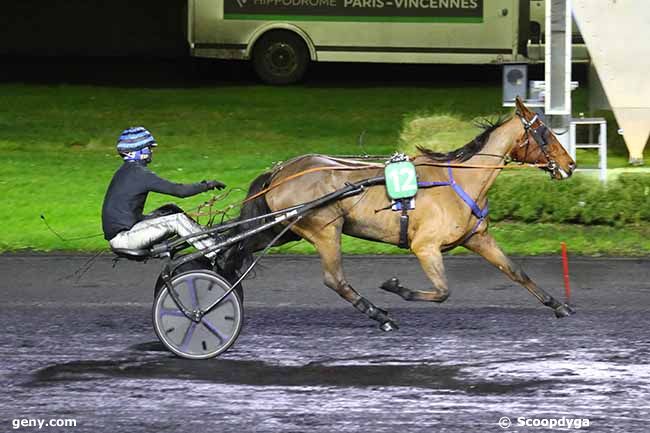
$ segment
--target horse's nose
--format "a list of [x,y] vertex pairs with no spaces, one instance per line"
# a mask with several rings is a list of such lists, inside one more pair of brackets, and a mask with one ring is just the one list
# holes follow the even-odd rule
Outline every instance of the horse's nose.
[[576,166],[575,162],[571,162],[568,167],[569,169],[569,173],[571,173],[575,170]]

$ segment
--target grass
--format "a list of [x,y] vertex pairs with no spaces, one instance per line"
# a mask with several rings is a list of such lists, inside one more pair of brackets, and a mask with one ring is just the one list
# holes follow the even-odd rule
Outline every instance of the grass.
[[[295,87],[237,86],[182,89],[140,89],[65,85],[53,86],[0,84],[0,154],[4,165],[0,179],[0,222],[0,251],[31,250],[75,250],[92,251],[107,248],[101,236],[64,243],[49,232],[39,217],[43,213],[51,225],[70,239],[101,233],[100,212],[105,189],[120,161],[114,153],[114,141],[124,127],[141,124],[150,129],[160,144],[151,168],[161,175],[175,181],[186,182],[215,178],[237,188],[224,203],[239,200],[252,179],[277,161],[305,153],[356,154],[361,152],[356,139],[365,130],[364,148],[370,154],[388,154],[416,138],[417,132],[402,127],[416,116],[430,117],[441,133],[431,137],[419,137],[428,146],[461,145],[479,132],[471,124],[476,117],[502,114],[499,87],[408,87],[351,89]],[[543,254],[556,252],[559,233],[576,246],[576,252],[588,254],[605,253],[630,254],[650,252],[645,226],[615,231],[607,227],[549,227],[501,222],[493,229],[508,251],[523,254]],[[346,238],[344,251],[354,253],[397,253],[397,248]],[[209,198],[209,193],[183,200],[151,194],[146,210],[174,200],[188,210]],[[310,252],[310,246],[302,244],[278,249],[284,252]]]
[[[566,243],[571,254],[575,254],[596,256],[601,255],[630,256],[639,256],[648,254],[650,250],[650,226],[646,225],[630,227],[623,229],[606,226],[591,226],[560,224],[528,224],[517,222],[499,222],[491,224],[490,232],[508,254],[519,255],[543,255],[560,254],[561,242]],[[409,251],[392,246],[363,241],[349,237],[343,237],[343,251],[359,254],[409,254]],[[312,246],[304,242],[297,242],[280,247],[275,250],[283,253],[306,254],[316,253]],[[450,255],[470,253],[461,247],[451,251]]]

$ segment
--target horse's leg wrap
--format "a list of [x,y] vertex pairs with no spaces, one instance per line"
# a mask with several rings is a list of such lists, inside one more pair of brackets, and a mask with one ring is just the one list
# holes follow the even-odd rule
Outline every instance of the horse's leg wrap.
[[441,291],[436,288],[427,291],[419,290],[413,290],[406,287],[402,286],[397,278],[391,278],[383,283],[380,287],[381,289],[398,295],[406,301],[418,301],[442,303],[449,297],[449,291]]
[[369,301],[365,298],[361,297],[352,305],[357,309],[368,316],[370,318],[379,322],[380,324],[380,328],[385,331],[389,331],[394,329],[398,329],[398,324],[391,319],[386,311],[375,306]]
[[[319,252],[323,268],[323,275],[325,285],[335,291],[340,296],[370,318],[379,322],[382,330],[386,331],[396,329],[397,326],[388,315],[386,311],[378,308],[366,299],[361,296],[357,291],[346,282],[341,265],[340,240],[342,221],[337,219],[336,224],[331,224],[327,226],[322,230],[318,231],[316,237],[311,239]],[[305,237],[309,240],[309,236]]]
[[565,303],[560,302],[556,299],[549,295],[549,299],[543,302],[543,305],[547,306],[553,309],[556,317],[559,318],[568,317],[576,312],[574,308],[569,305]]
[[383,283],[380,287],[382,289],[389,292],[394,293],[398,295],[404,299],[408,301],[413,299],[413,291],[409,289],[402,286],[397,278],[391,278]]

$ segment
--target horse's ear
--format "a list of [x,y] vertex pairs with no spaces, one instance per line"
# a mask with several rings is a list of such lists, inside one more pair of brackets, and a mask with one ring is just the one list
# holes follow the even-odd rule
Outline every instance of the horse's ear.
[[517,96],[515,100],[516,107],[517,109],[520,113],[524,113],[528,111],[528,110],[523,103],[519,96]]

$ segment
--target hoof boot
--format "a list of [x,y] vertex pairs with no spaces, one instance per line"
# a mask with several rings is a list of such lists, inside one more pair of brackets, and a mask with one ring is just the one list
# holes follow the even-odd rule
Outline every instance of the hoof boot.
[[556,317],[559,318],[567,317],[576,313],[575,309],[568,305],[568,304],[564,303],[555,308],[554,311]]
[[390,292],[397,293],[398,293],[400,288],[399,279],[395,278],[391,278],[383,283],[380,287],[382,289]]
[[385,332],[388,332],[393,331],[399,329],[398,324],[392,321],[386,321],[380,325],[380,329]]

